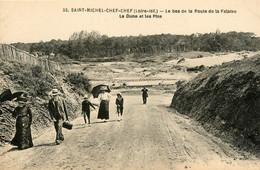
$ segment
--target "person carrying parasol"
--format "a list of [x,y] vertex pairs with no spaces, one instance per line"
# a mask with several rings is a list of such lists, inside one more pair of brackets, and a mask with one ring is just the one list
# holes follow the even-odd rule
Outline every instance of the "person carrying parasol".
[[16,107],[12,114],[13,117],[16,118],[16,132],[14,137],[11,142],[12,145],[18,146],[18,149],[24,149],[28,148],[33,147],[32,137],[31,133],[32,115],[32,113],[30,107],[28,106],[27,99],[25,96],[20,96],[14,101],[18,102],[18,107]]
[[95,86],[92,90],[92,92],[91,92],[94,97],[95,98],[99,98],[100,102],[100,105],[97,118],[102,120],[105,119],[105,123],[109,118],[109,103],[111,96],[110,92],[111,92],[110,88],[106,85],[97,85],[99,86]]

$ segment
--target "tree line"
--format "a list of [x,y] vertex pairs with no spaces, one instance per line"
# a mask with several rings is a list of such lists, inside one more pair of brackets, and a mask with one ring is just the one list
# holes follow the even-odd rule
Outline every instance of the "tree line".
[[137,53],[145,53],[152,54],[164,52],[175,52],[194,51],[217,52],[240,51],[246,50],[247,51],[255,51],[260,50],[260,37],[257,37],[254,33],[248,32],[235,32],[235,31],[224,33],[217,31],[213,33],[182,35],[163,34],[157,35],[149,35],[145,36],[141,35],[137,36],[111,37],[106,36],[94,31],[91,32],[83,31],[72,33],[69,40],[52,40],[47,42],[29,43],[15,43],[11,45],[29,52],[33,54],[42,55],[58,54],[68,56],[69,58],[78,60],[86,58],[101,57],[111,57],[117,55]]

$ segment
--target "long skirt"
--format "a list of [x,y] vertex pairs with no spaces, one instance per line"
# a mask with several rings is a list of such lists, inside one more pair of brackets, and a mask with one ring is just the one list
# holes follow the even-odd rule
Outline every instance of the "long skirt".
[[25,149],[33,146],[32,138],[31,134],[31,130],[29,122],[29,118],[26,116],[19,116],[16,121],[16,132],[14,137],[12,141],[11,142],[12,145],[18,146],[18,149]]
[[99,110],[98,113],[98,117],[96,118],[101,119],[109,119],[109,101],[105,100],[102,100],[100,104]]

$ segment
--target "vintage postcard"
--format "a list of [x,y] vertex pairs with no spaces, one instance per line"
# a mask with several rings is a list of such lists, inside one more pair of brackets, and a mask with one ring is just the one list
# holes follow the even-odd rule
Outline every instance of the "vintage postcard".
[[246,169],[259,170],[260,164],[260,49],[260,0],[133,0],[129,1],[111,0],[104,1],[98,0],[27,0],[23,1],[9,0],[0,0],[0,170],[15,169],[170,169],[224,169]]

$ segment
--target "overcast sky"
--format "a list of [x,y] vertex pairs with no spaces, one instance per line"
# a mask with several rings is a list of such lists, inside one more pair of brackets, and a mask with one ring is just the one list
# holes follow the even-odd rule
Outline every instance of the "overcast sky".
[[[214,32],[218,29],[222,32],[234,31],[253,32],[260,36],[260,0],[169,0],[130,0],[123,2],[123,0],[98,0],[92,1],[86,0],[82,1],[74,0],[66,0],[62,1],[25,1],[21,2],[17,1],[0,1],[0,42],[4,43],[23,42],[31,42],[48,41],[52,39],[57,39],[68,40],[69,36],[74,32],[85,30],[89,32],[93,30],[97,31],[102,34],[110,36],[149,35],[166,33],[175,34],[180,34],[205,33]],[[158,15],[162,15],[162,18],[119,18],[120,13],[94,12],[96,13],[80,12],[72,12],[70,8],[102,8],[103,10],[108,8],[127,9],[156,9],[160,11],[171,10],[185,10],[192,9],[193,13],[172,13],[159,12]],[[236,10],[236,13],[194,13],[195,8],[196,9],[203,10],[211,10],[219,9]],[[68,8],[70,12],[63,12],[63,8]]]

